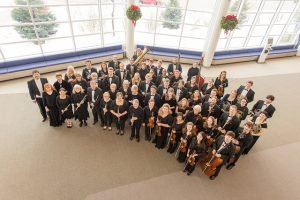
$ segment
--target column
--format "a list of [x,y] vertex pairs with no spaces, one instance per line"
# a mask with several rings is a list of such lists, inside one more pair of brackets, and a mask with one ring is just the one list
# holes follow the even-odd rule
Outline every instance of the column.
[[[132,22],[126,17],[126,48],[126,52],[127,58],[131,58],[134,54],[135,47],[134,40],[134,28]],[[135,3],[135,0],[127,0],[127,7],[126,9],[130,6]]]
[[300,56],[300,46],[299,44],[298,49],[296,56]]
[[226,15],[229,8],[230,2],[232,0],[217,0],[216,4],[215,5],[214,11],[212,14],[212,22],[209,28],[203,53],[204,55],[203,62],[203,66],[208,67],[210,67],[213,59],[214,53],[216,49],[220,35],[222,30],[220,24],[222,17]]

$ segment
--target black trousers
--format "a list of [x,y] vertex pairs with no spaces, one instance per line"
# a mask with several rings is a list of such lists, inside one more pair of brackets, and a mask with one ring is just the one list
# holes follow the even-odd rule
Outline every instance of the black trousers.
[[133,125],[131,127],[131,137],[134,137],[138,139],[140,138],[140,132],[141,124],[139,123],[133,123]]
[[187,171],[190,173],[192,173],[194,171],[195,167],[197,164],[200,158],[200,156],[196,156],[195,159],[195,165],[191,165],[190,163],[187,163],[185,169]]
[[145,140],[151,140],[153,134],[155,134],[155,126],[154,128],[150,128],[146,125],[148,124],[145,124]]
[[255,144],[259,138],[261,136],[253,136],[253,140],[249,147],[244,150],[243,153],[244,154],[248,154],[248,153],[252,148]]
[[98,119],[100,115],[100,111],[99,107],[93,107],[92,109],[93,119],[94,117],[94,122],[98,121]]
[[218,176],[223,165],[226,165],[226,162],[223,162],[222,164],[217,167],[214,175],[212,176]]
[[117,129],[120,130],[124,131],[126,118],[125,117],[121,117],[119,118],[115,117],[116,125]]
[[112,121],[112,115],[108,110],[105,114],[101,109],[100,114],[100,119],[102,124],[104,124],[104,126],[108,126],[111,127]]
[[36,101],[40,110],[40,112],[42,116],[44,119],[48,117],[47,116],[44,104],[43,103],[42,98],[36,98]]

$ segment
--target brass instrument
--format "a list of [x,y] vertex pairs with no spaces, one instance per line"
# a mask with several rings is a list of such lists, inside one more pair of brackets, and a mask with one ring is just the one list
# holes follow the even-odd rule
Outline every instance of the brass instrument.
[[261,130],[262,129],[261,124],[253,124],[252,131],[255,133],[253,134],[258,134]]
[[244,116],[244,112],[240,110],[237,110],[237,112],[236,116],[241,120]]
[[138,66],[144,61],[144,56],[148,53],[150,49],[148,47],[144,47],[144,49],[141,55],[134,61],[133,65]]

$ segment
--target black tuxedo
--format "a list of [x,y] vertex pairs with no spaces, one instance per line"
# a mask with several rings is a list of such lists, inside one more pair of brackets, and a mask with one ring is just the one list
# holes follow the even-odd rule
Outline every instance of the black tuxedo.
[[[161,97],[160,95],[156,93],[153,98],[154,98],[155,103],[155,107],[159,108],[160,106]],[[145,96],[144,103],[145,106],[148,106],[148,103],[151,98],[151,93],[147,93]]]
[[[253,101],[254,99],[255,92],[250,88],[247,94],[246,95],[248,102],[248,103]],[[237,96],[241,95],[243,91],[245,88],[245,86],[240,86],[237,91]]]
[[127,64],[126,69],[127,70],[129,71],[131,77],[135,76],[134,75],[137,71],[138,70],[136,65],[133,65]]
[[109,60],[108,67],[111,67],[115,69],[113,70],[119,69],[119,65],[121,62],[120,61],[114,62],[112,59],[110,62]]
[[[265,108],[264,112],[266,112],[268,114],[268,118],[271,118],[273,115],[276,109],[275,108],[271,103],[270,105]],[[263,106],[265,102],[262,100],[260,100],[256,102],[252,109],[252,112],[255,112],[255,110],[261,110],[261,109]]]
[[[229,124],[228,122],[224,128],[226,131],[233,131],[235,132],[237,128],[238,129],[240,122],[240,120],[236,115],[232,117],[230,121],[229,119]],[[229,113],[227,112],[226,112],[222,114],[218,121],[218,126],[222,128],[223,128],[223,127],[227,121],[228,117],[229,117]]]
[[124,80],[130,80],[130,72],[126,69],[124,69],[123,77],[121,77],[121,70],[119,69],[115,71],[115,75],[119,78],[119,83],[122,84]]
[[163,83],[164,77],[165,79],[169,77],[167,76],[163,77],[162,75],[159,75],[156,80],[156,85],[158,86],[162,84],[163,84]]
[[[206,103],[203,103],[201,111],[202,116],[204,117],[208,117],[209,113],[209,107],[210,103],[208,102],[204,102]],[[220,107],[217,105],[215,105],[212,109],[212,113],[211,111],[210,116],[212,116],[216,119],[218,119],[220,115],[221,111]]]
[[[174,64],[172,63],[168,65],[167,71],[169,75],[172,74],[174,74]],[[182,69],[181,64],[175,64],[175,69],[180,71],[181,73],[182,71]]]
[[[181,91],[179,95],[179,100],[177,101],[179,101],[184,98],[188,98],[188,90],[184,87],[183,87],[180,89]],[[176,96],[178,88],[178,87],[174,87],[174,93]]]
[[159,70],[158,67],[155,67],[154,70],[154,75],[157,76],[161,75],[164,68],[162,66]]
[[100,117],[100,101],[103,97],[103,93],[101,89],[97,87],[95,90],[94,97],[94,101],[93,103],[92,95],[92,91],[93,91],[91,87],[90,86],[87,90],[87,97],[88,101],[91,105],[92,102],[94,105],[94,107],[91,107],[94,119],[94,122],[97,122],[98,120],[99,115]]
[[[115,75],[111,76],[113,77],[106,76],[103,80],[103,87],[104,91],[109,91],[110,89],[110,85],[111,83],[115,83],[117,86],[118,89],[120,86],[119,77]],[[110,79],[111,77],[111,81],[110,83]]]
[[86,68],[84,68],[82,72],[82,78],[86,80],[86,81],[90,81],[90,75],[95,72],[96,73],[97,73],[97,69],[92,67],[90,73],[89,70]]
[[148,87],[146,91],[146,81],[142,81],[140,85],[140,88],[139,88],[141,92],[146,93],[150,92],[150,89],[153,84],[154,86],[154,83],[150,81],[150,84],[149,82]]
[[68,82],[64,80],[62,80],[62,83],[60,83],[57,81],[53,84],[54,88],[58,91],[61,89],[59,88],[63,88],[67,91],[67,95],[71,96],[72,90],[72,85]]
[[[39,107],[41,115],[42,115],[44,119],[48,117],[47,116],[44,104],[43,105],[42,95],[39,90],[36,84],[34,79],[31,80],[27,82],[27,83],[29,91],[30,96],[32,100],[36,100],[37,103]],[[46,78],[40,78],[41,83],[43,90],[44,88],[44,84],[49,82],[48,81]],[[36,98],[36,96],[41,96],[38,98]]]
[[[157,92],[161,97],[162,99],[164,95],[164,87],[165,86],[161,85],[159,86],[158,87]],[[167,92],[170,87],[168,87],[166,92],[167,94]]]

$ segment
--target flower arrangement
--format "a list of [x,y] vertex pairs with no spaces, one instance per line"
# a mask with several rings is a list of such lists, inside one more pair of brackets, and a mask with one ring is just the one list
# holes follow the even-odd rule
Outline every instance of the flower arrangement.
[[231,31],[235,29],[236,29],[238,22],[237,16],[233,15],[226,15],[228,16],[223,16],[221,22],[221,28],[224,29],[225,34],[227,35],[229,31]]
[[142,16],[141,9],[137,6],[133,4],[127,9],[126,14],[128,19],[131,20],[134,27],[136,26],[136,21],[140,19]]

